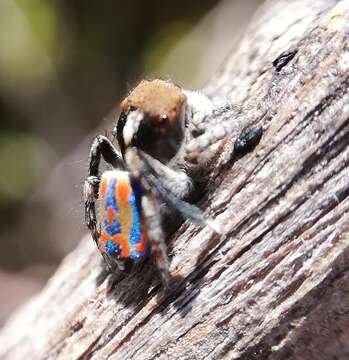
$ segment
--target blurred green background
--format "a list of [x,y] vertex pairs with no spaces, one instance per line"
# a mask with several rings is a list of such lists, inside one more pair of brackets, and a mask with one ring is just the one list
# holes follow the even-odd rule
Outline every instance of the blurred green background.
[[82,215],[81,186],[86,170],[89,146],[94,135],[111,129],[120,99],[143,77],[159,77],[172,78],[186,88],[199,87],[206,81],[231,47],[256,7],[261,1],[178,0],[174,1],[160,0],[149,1],[133,0],[124,1],[40,0],[0,0],[0,215],[0,324],[14,307],[40,288],[65,254],[73,248],[85,232]]

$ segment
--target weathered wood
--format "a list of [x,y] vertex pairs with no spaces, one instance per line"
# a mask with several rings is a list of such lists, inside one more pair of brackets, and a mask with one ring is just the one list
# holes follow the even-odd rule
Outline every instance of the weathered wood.
[[[169,241],[172,245],[171,272],[180,279],[178,287],[168,297],[162,297],[152,267],[147,264],[137,273],[119,280],[112,288],[107,280],[97,287],[96,281],[99,271],[99,256],[90,239],[85,238],[76,250],[65,259],[57,272],[42,292],[13,316],[0,335],[0,358],[5,359],[132,359],[266,359],[347,359],[349,355],[349,147],[349,1],[266,1],[254,19],[237,52],[228,58],[204,91],[215,96],[228,96],[242,108],[234,121],[240,124],[226,142],[209,180],[207,195],[200,205],[225,225],[226,236],[216,237],[207,229],[199,229],[185,223]],[[266,131],[254,151],[241,158],[230,159],[234,140],[240,128],[253,123],[261,123]]]

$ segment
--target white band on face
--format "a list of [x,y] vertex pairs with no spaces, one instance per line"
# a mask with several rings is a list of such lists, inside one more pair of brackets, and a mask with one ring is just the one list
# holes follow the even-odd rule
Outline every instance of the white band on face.
[[142,121],[143,117],[143,113],[138,110],[134,110],[136,111],[133,111],[128,114],[126,123],[123,130],[123,137],[125,145],[125,147],[131,146],[131,142],[134,136],[137,132],[141,121]]

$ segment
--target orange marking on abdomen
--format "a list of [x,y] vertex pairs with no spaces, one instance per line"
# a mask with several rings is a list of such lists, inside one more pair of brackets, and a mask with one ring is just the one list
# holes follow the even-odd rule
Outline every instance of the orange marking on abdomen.
[[122,257],[128,258],[130,255],[130,248],[129,243],[126,238],[122,235],[120,234],[118,234],[112,237],[112,241],[120,245],[121,249],[121,253]]
[[112,226],[114,220],[117,220],[116,215],[116,213],[114,209],[110,207],[108,207],[107,212],[107,217],[109,225]]
[[128,200],[132,190],[129,183],[124,180],[119,180],[117,184],[116,185],[115,193],[117,201],[117,203],[123,205],[123,206],[128,203]]
[[99,238],[98,245],[99,248],[102,253],[105,251],[105,244],[109,239],[110,241],[110,237],[106,232],[102,231]]
[[99,196],[103,198],[105,197],[106,190],[107,186],[107,180],[104,178],[103,177],[100,183],[99,190]]

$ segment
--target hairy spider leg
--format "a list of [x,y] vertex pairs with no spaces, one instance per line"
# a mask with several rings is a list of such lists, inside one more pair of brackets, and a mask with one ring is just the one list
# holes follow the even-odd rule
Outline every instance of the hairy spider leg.
[[170,280],[169,266],[167,252],[167,247],[165,241],[165,237],[162,229],[161,218],[160,205],[157,197],[158,193],[153,190],[152,185],[148,180],[148,178],[151,174],[147,170],[143,161],[139,156],[139,150],[136,148],[127,148],[125,155],[126,162],[132,178],[140,184],[143,192],[141,204],[142,209],[142,213],[147,230],[148,238],[152,256],[161,275],[163,283],[166,288],[169,284]]
[[206,225],[212,230],[217,233],[221,233],[221,228],[210,219],[206,218],[201,210],[197,206],[187,203],[184,199],[193,189],[193,185],[191,179],[183,172],[179,171],[175,171],[164,165],[149,155],[138,149],[129,149],[126,153],[126,161],[131,164],[131,172],[133,167],[135,174],[144,188],[148,189],[152,193],[163,200],[164,202],[179,213],[184,220],[188,220],[194,224],[199,225]]
[[89,175],[84,183],[83,189],[83,193],[85,205],[85,222],[90,231],[94,241],[98,244],[99,233],[97,227],[97,219],[96,214],[95,201],[98,197],[98,191],[100,179],[98,174],[101,157],[108,163],[112,165],[116,169],[126,169],[121,155],[108,138],[99,134],[93,141],[90,152]]
[[155,260],[156,266],[160,274],[165,288],[167,288],[170,282],[169,261],[168,263],[167,249],[164,236],[162,229],[160,214],[160,207],[159,203],[152,193],[146,192],[142,197],[142,208],[144,219],[146,225],[149,243],[151,251],[152,257]]
[[92,144],[90,152],[89,176],[98,176],[100,161],[102,155],[106,162],[110,164],[115,169],[121,169],[125,170],[125,164],[122,157],[120,153],[111,142],[108,138],[102,135],[97,135]]

